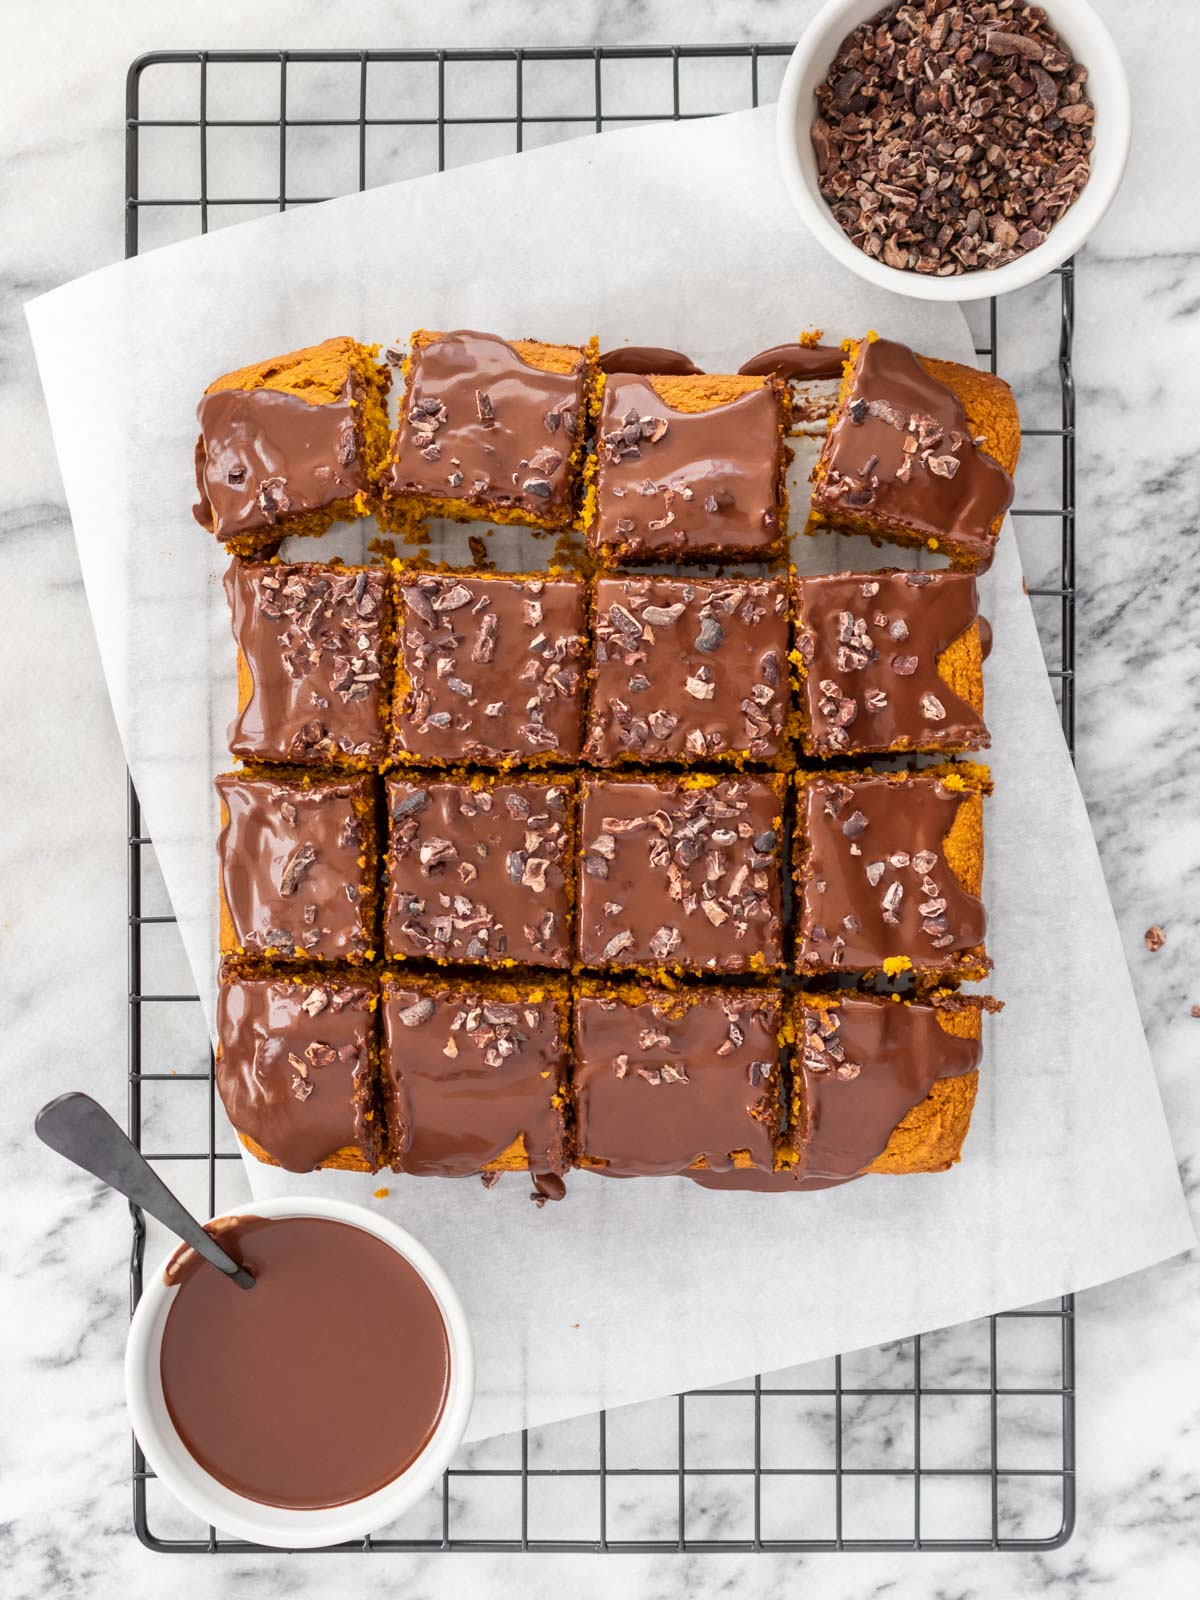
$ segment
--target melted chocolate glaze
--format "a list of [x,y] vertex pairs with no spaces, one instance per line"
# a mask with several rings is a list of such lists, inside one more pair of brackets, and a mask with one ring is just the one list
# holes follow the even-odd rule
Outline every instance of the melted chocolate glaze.
[[218,998],[216,1083],[231,1123],[289,1171],[308,1172],[346,1146],[357,1149],[372,1167],[380,1160],[380,1125],[374,1113],[371,1055],[373,1035],[374,990],[368,985],[339,979],[303,981],[231,978],[221,985]]
[[398,977],[385,980],[383,1012],[385,1034],[384,1085],[394,1169],[408,1173],[453,1177],[479,1173],[521,1139],[532,1175],[562,1176],[566,1163],[565,1121],[559,1098],[566,1081],[567,1053],[563,1040],[564,1001],[558,994],[532,988],[528,999],[512,1003],[466,983],[415,986]]
[[690,760],[741,750],[753,760],[769,760],[781,749],[788,702],[788,619],[783,580],[705,579],[646,576],[597,578],[595,588],[594,663],[584,755],[601,763],[623,755],[637,758]]
[[953,965],[964,953],[982,945],[988,921],[981,901],[965,891],[943,857],[943,844],[962,803],[976,800],[973,792],[947,788],[939,778],[914,775],[899,783],[878,775],[849,783],[833,777],[806,782],[801,790],[798,826],[807,844],[800,875],[801,906],[796,934],[800,971],[878,968],[886,958],[908,955],[915,969],[937,971]]
[[408,684],[396,706],[392,750],[444,762],[475,761],[541,756],[570,759],[580,753],[584,691],[586,588],[581,579],[456,575],[403,577],[398,584],[399,667]]
[[585,778],[582,791],[577,905],[578,953],[584,965],[598,968],[675,967],[720,974],[776,968],[781,959],[780,780],[743,777],[724,779],[706,788],[666,775],[653,779]]
[[807,669],[800,683],[808,720],[802,738],[806,754],[821,756],[900,750],[958,750],[987,747],[991,740],[981,716],[938,675],[937,658],[978,619],[978,598],[974,576],[962,573],[878,572],[797,578],[796,585],[799,624],[797,647]]
[[741,374],[775,377],[783,381],[799,381],[841,378],[846,357],[842,348],[817,345],[812,346],[792,343],[779,345],[763,351],[751,358],[738,369]]
[[694,364],[689,357],[675,350],[657,347],[627,346],[608,351],[601,355],[598,362],[599,368],[607,374],[648,375],[701,375],[703,370]]
[[342,756],[380,763],[386,751],[384,708],[385,693],[382,633],[390,602],[388,576],[383,569],[348,568],[312,563],[286,565],[234,560],[224,578],[233,632],[251,682],[250,698],[230,728],[230,750],[245,760],[324,763]]
[[574,1081],[580,1154],[614,1177],[681,1173],[703,1158],[712,1171],[730,1170],[734,1152],[746,1151],[756,1167],[769,1170],[773,1163],[773,1136],[778,1123],[780,995],[776,992],[717,991],[685,996],[652,990],[636,1005],[623,998],[585,994],[575,999],[576,1063]]
[[[677,559],[702,553],[729,558],[763,556],[780,540],[779,394],[768,384],[704,411],[680,411],[667,404],[644,375],[619,375],[606,382],[598,433],[599,469],[596,492],[596,515],[588,535],[592,548],[617,547],[633,559]],[[638,423],[640,438],[626,437]]]
[[401,416],[384,482],[392,496],[416,495],[464,501],[473,505],[513,508],[539,519],[554,517],[570,520],[575,488],[570,462],[585,403],[587,364],[582,349],[572,372],[552,372],[530,365],[508,342],[489,334],[463,330],[439,334],[413,349]]
[[974,555],[979,571],[991,564],[1000,518],[1013,500],[1013,482],[1000,465],[972,441],[963,405],[951,389],[927,372],[910,348],[878,338],[861,344],[848,391],[829,432],[822,458],[828,470],[812,491],[815,509],[892,523],[953,544]]
[[445,1407],[451,1373],[448,1335],[435,1297],[415,1268],[386,1243],[359,1228],[315,1217],[245,1217],[210,1224],[224,1248],[255,1275],[255,1286],[245,1291],[191,1253],[168,1282],[179,1283],[164,1324],[160,1360],[164,1399],[177,1434],[198,1464],[228,1488],[261,1503],[295,1509],[325,1508],[364,1498],[398,1477],[428,1446]]
[[351,373],[338,400],[314,406],[295,394],[263,388],[251,390],[222,389],[204,396],[197,410],[201,431],[196,453],[196,477],[199,502],[194,509],[195,520],[222,540],[259,529],[279,527],[283,534],[288,516],[324,508],[370,487],[358,430],[357,379]]
[[566,876],[570,853],[568,785],[528,779],[485,784],[392,777],[387,785],[390,832],[385,937],[387,954],[496,965],[511,961],[558,968],[569,966],[571,950],[570,904]]

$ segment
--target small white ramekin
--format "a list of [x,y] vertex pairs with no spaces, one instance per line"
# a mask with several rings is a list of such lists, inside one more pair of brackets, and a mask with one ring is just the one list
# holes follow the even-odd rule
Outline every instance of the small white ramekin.
[[475,1376],[473,1346],[464,1310],[450,1280],[431,1254],[408,1233],[363,1207],[314,1197],[244,1202],[221,1216],[316,1217],[360,1228],[387,1243],[419,1272],[438,1303],[447,1331],[450,1356],[450,1382],[444,1410],[431,1440],[419,1457],[395,1479],[369,1496],[332,1508],[300,1510],[268,1506],[235,1493],[206,1472],[188,1452],[172,1424],[161,1389],[160,1354],[164,1324],[177,1289],[164,1285],[165,1260],[149,1275],[131,1323],[125,1359],[125,1389],[134,1431],[151,1467],[169,1491],[204,1522],[251,1542],[281,1548],[312,1548],[361,1538],[406,1511],[437,1483],[464,1435],[473,1400]]
[[1130,97],[1125,71],[1116,43],[1087,0],[1046,0],[1050,22],[1074,57],[1088,68],[1088,94],[1096,109],[1090,178],[1076,201],[1039,246],[1007,265],[942,278],[894,268],[864,254],[844,233],[819,190],[817,168],[809,131],[816,112],[815,90],[825,76],[843,40],[857,25],[884,10],[886,0],[829,0],[805,30],[791,58],[781,87],[777,119],[777,145],[780,168],[791,199],[815,238],[840,263],[878,287],[924,300],[965,301],[1006,293],[1035,281],[1077,252],[1104,215],[1119,189],[1126,165],[1131,137]]

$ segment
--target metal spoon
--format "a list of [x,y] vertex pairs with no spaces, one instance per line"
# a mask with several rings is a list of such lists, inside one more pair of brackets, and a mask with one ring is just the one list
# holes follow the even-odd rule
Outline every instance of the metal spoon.
[[47,1146],[98,1178],[160,1221],[205,1259],[246,1290],[256,1285],[253,1275],[223,1250],[166,1186],[105,1109],[89,1096],[80,1092],[68,1092],[45,1104],[35,1117],[35,1132]]

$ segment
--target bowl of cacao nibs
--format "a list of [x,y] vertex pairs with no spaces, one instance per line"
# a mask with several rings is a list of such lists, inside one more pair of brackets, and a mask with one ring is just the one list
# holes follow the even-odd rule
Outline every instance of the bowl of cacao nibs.
[[881,287],[922,299],[970,300],[1018,289],[1060,265],[1078,250],[1108,209],[1124,174],[1131,133],[1130,93],[1115,41],[1085,0],[1056,0],[1047,8],[1011,0],[915,0],[881,7],[880,0],[829,0],[803,34],[784,76],[778,111],[778,147],[782,173],[792,199],[814,235],[839,262]]

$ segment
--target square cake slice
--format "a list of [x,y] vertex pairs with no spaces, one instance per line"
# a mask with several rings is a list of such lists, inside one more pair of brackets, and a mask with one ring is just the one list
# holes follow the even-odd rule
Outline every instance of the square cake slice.
[[563,968],[570,966],[574,871],[573,864],[574,780],[539,777],[500,779],[458,775],[413,774],[390,777],[386,786],[389,826],[384,933],[385,954],[390,958],[423,958],[492,967],[523,965]]
[[346,960],[360,964],[374,956],[377,907],[375,781],[368,776],[319,777],[253,767],[216,778],[221,807],[220,858],[220,947],[223,955],[293,961]]
[[885,571],[796,578],[795,586],[801,744],[806,756],[825,757],[917,751],[957,751],[987,747],[991,741],[983,717],[983,662],[991,631],[979,617],[976,581],[970,573]]
[[201,431],[196,447],[197,521],[233,552],[247,555],[274,545],[286,535],[318,535],[335,522],[351,520],[369,514],[374,484],[387,450],[389,370],[374,363],[375,349],[343,336],[226,374],[210,383],[196,411]]
[[376,768],[387,754],[387,715],[392,641],[390,576],[384,569],[308,563],[289,564],[235,560],[226,573],[225,586],[237,648],[238,712],[230,731],[230,750],[241,760]]
[[983,867],[983,798],[992,788],[986,768],[958,761],[913,771],[867,774],[859,772],[799,773],[796,828],[797,968],[807,974],[861,971],[894,975],[910,970],[920,979],[967,981],[984,977],[990,969],[984,946],[987,917],[980,899]]
[[581,782],[579,865],[577,903],[577,953],[580,964],[597,969],[731,974],[774,971],[782,960],[781,887],[783,777],[673,776],[615,777],[587,776]]
[[702,989],[668,991],[629,984],[611,988],[588,982],[575,999],[574,1092],[579,1164],[618,1176],[679,1174],[692,1168],[722,1171],[738,1167],[771,1171],[781,1118],[780,1063],[781,997],[777,991]]
[[934,993],[931,1004],[892,997],[836,993],[797,996],[788,1164],[795,1177],[831,1184],[867,1173],[942,1172],[958,1161],[971,1118],[982,1051],[983,1011],[999,1008],[991,998]]
[[563,979],[527,984],[428,979],[389,974],[383,980],[384,1055],[383,1076],[392,1167],[405,1173],[450,1177],[524,1169],[531,1174],[541,1198],[560,1198],[568,1159],[566,1110],[568,1101],[569,1000]]
[[784,580],[680,578],[641,575],[600,577],[595,584],[594,663],[584,755],[601,766],[621,762],[772,762],[783,749],[789,701],[787,592]]
[[438,332],[417,330],[406,363],[407,384],[383,482],[387,521],[396,529],[410,534],[430,517],[526,524],[554,531],[570,528],[578,512],[587,420],[596,385],[595,346],[556,345],[530,340],[507,341],[493,335],[465,330]]
[[397,656],[391,754],[399,762],[445,765],[472,764],[497,767],[550,765],[575,762],[581,748],[587,653],[586,628],[587,598],[585,581],[573,576],[402,572],[396,582]]
[[749,376],[611,374],[605,378],[592,485],[585,517],[589,547],[602,566],[649,561],[774,559],[783,551],[787,525],[786,469],[790,456],[785,443],[790,408],[786,388],[773,377]]
[[218,994],[216,1083],[227,1113],[243,1144],[260,1160],[298,1173],[326,1167],[376,1171],[382,1159],[382,1122],[376,1095],[378,987],[374,980],[305,974],[264,977],[225,975]]
[[995,375],[958,364],[919,357],[900,343],[873,337],[851,343],[840,398],[813,475],[809,532],[824,527],[898,544],[941,551],[956,568],[980,572],[990,567],[1002,521],[1013,497],[1012,476],[1020,450],[1020,418],[1009,386]]

